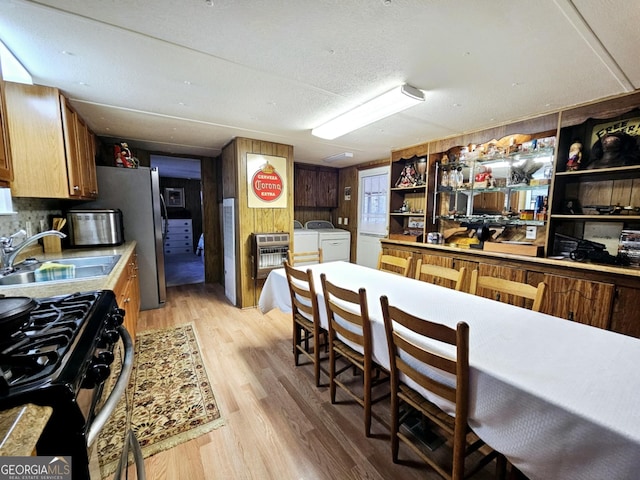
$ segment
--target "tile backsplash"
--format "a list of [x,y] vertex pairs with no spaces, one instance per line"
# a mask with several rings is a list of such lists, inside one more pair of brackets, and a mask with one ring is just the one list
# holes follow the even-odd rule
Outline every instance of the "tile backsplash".
[[7,237],[21,229],[29,230],[26,228],[30,222],[31,228],[31,233],[34,234],[41,231],[41,221],[45,222],[46,226],[45,230],[51,228],[51,217],[55,215],[62,215],[62,210],[60,204],[60,200],[50,199],[24,198],[13,198],[13,210],[18,214],[10,215],[0,215],[0,236]]

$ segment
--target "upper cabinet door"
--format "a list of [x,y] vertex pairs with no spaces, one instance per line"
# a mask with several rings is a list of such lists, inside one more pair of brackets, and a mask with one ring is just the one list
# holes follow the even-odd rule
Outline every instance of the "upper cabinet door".
[[56,88],[7,82],[5,88],[8,131],[11,144],[11,155],[13,171],[13,179],[11,183],[12,196],[19,197],[81,199],[89,199],[97,197],[97,186],[95,176],[95,148],[91,142],[92,135],[86,125]]
[[93,198],[97,197],[97,181],[95,163],[95,154],[94,137],[80,116],[74,113],[77,147],[77,162],[80,173],[81,183],[81,193],[84,198]]
[[4,82],[2,79],[0,69],[0,182],[10,182],[13,178],[10,143],[7,124],[6,123],[6,113],[4,91]]
[[317,181],[318,189],[316,201],[316,206],[319,207],[338,208],[338,172],[335,170],[319,170],[317,173]]
[[83,145],[84,134],[79,128],[76,114],[70,107],[64,96],[60,95],[60,102],[62,114],[64,139],[65,140],[68,174],[68,180],[69,196],[76,197],[84,196],[83,188],[82,167],[83,160],[82,155],[86,149]]
[[294,206],[299,207],[316,207],[316,170],[302,167],[295,167],[294,172]]
[[6,105],[14,179],[11,183],[12,197],[57,198],[70,198],[69,192],[65,146],[59,97],[59,92],[56,88],[5,82]]
[[301,166],[296,165],[294,168],[294,207],[313,207],[336,208],[338,205],[338,170],[305,165]]

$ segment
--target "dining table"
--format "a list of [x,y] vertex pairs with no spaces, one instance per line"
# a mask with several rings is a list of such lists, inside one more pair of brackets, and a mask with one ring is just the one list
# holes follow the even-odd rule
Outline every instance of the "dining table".
[[[328,323],[320,277],[323,272],[331,283],[356,291],[365,287],[372,330],[372,355],[375,362],[388,370],[389,356],[380,299],[385,294],[391,304],[422,318],[453,327],[462,320],[469,325],[470,394],[469,424],[477,435],[506,458],[531,480],[610,480],[640,479],[640,339],[631,337],[478,296],[348,262],[327,262],[295,268],[312,271],[319,303],[320,325],[327,330]],[[291,311],[291,299],[285,271],[281,268],[269,272],[259,299],[259,308],[264,314],[275,308],[287,313]],[[446,411],[449,406],[429,392],[420,391]]]

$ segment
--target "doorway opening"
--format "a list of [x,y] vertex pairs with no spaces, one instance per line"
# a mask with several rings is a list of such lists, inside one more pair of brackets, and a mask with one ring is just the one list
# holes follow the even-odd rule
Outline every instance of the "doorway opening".
[[164,220],[163,237],[163,244],[165,268],[165,279],[167,287],[204,282],[203,220],[201,175],[199,159],[158,155],[150,155],[151,166],[158,168],[160,179],[160,190],[166,205],[166,216]]

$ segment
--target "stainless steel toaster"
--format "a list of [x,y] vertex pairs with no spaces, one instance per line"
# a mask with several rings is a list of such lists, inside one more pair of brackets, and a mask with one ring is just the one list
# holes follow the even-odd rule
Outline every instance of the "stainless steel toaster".
[[122,211],[118,209],[74,209],[67,212],[67,222],[69,230],[69,237],[71,246],[102,246],[121,245],[124,241],[124,232]]

